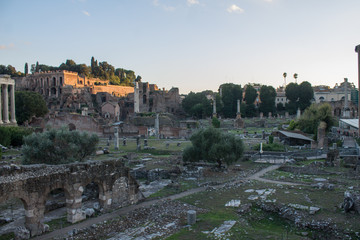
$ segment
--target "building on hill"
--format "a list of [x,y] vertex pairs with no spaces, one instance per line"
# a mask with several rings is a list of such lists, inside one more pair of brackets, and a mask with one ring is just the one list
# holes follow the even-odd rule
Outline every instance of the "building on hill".
[[58,97],[62,94],[64,87],[72,87],[72,89],[78,89],[87,88],[90,94],[96,94],[99,92],[106,92],[114,96],[120,97],[124,97],[133,92],[135,88],[128,86],[109,85],[109,80],[104,80],[96,78],[88,78],[88,77],[79,75],[78,73],[64,70],[56,70],[58,71],[53,71],[36,73],[28,75],[24,77],[20,77],[16,78],[16,86],[17,90],[28,90],[38,92],[44,96],[45,98]]

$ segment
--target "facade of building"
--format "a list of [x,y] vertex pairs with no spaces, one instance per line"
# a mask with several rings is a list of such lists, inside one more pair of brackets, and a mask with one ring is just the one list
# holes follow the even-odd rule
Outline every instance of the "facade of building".
[[60,70],[54,71],[35,73],[23,77],[16,78],[16,84],[17,90],[28,90],[38,92],[46,98],[53,97],[59,97],[62,93],[64,87],[69,87],[70,85],[73,89],[84,88],[88,88],[88,90],[91,94],[95,94],[99,92],[105,92],[118,97],[122,97],[126,96],[134,91],[134,87],[126,86],[110,85],[108,80],[104,80],[96,78],[89,78],[84,76],[80,76],[78,73],[64,70]]
[[176,114],[181,108],[181,101],[178,88],[172,88],[169,90],[161,89],[160,90],[156,84],[150,84],[147,82],[138,82],[137,87],[138,88],[133,91],[137,94],[129,94],[129,98],[131,102],[138,103],[138,106],[134,109],[138,108],[138,112],[166,112]]

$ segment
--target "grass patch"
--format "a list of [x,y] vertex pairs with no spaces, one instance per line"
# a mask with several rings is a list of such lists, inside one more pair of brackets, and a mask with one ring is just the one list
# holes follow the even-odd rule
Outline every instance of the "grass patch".
[[197,187],[197,185],[195,182],[191,181],[183,181],[179,183],[179,187],[167,186],[164,187],[164,188],[157,192],[150,195],[148,198],[160,198],[183,192],[193,188]]
[[13,233],[9,233],[1,235],[0,236],[0,240],[11,240],[15,238],[15,234],[12,232]]
[[48,222],[45,223],[48,224],[50,228],[50,231],[55,231],[53,230],[60,229],[71,225],[73,224],[67,221],[67,216],[63,216],[63,217],[51,220]]

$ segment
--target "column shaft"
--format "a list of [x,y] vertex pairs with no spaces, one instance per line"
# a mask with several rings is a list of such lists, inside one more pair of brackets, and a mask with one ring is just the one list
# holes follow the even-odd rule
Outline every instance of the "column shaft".
[[11,116],[11,123],[16,123],[15,108],[15,85],[11,85],[10,96],[10,100]]
[[2,91],[3,95],[3,122],[5,123],[9,123],[9,119],[8,104],[8,86],[9,85],[5,84],[4,83]]

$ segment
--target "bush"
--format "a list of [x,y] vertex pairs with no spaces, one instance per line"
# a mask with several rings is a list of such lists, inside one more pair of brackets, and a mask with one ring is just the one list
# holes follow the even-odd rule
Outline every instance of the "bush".
[[272,135],[270,135],[269,138],[269,144],[273,144],[274,140],[274,136]]
[[215,128],[220,128],[220,122],[218,118],[214,117],[212,119],[212,126]]
[[[263,151],[276,151],[280,152],[285,151],[285,149],[284,145],[277,143],[273,143],[269,144],[263,144],[262,147]],[[253,148],[254,150],[259,151],[260,149],[260,144],[256,144]]]
[[23,164],[35,164],[39,163],[50,164],[64,164],[79,161],[84,161],[85,158],[95,152],[97,144],[99,140],[98,136],[94,134],[90,135],[84,132],[74,131],[70,131],[64,128],[57,130],[53,129],[42,133],[34,133],[24,138],[25,143],[23,146],[22,151],[24,155]]
[[210,162],[214,162],[218,163],[219,168],[224,162],[228,165],[239,160],[242,156],[244,148],[242,140],[230,134],[223,134],[220,130],[210,127],[212,128],[202,129],[192,135],[190,139],[192,143],[192,146],[186,148],[183,153],[183,160],[186,161],[194,162],[202,160]]
[[23,143],[23,137],[29,135],[33,132],[32,129],[29,129],[21,127],[17,127],[11,126],[13,127],[0,127],[0,144],[7,147],[12,146],[21,146]]

